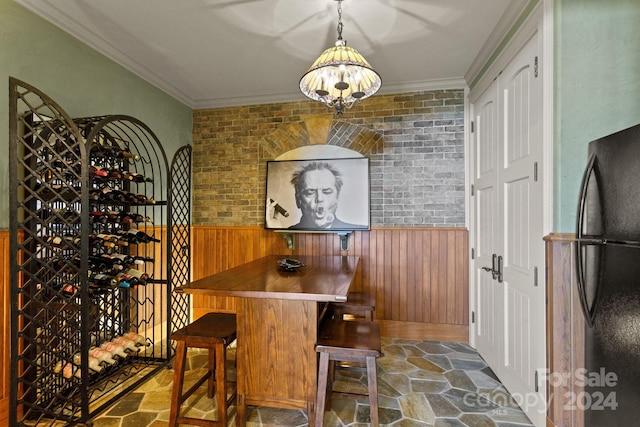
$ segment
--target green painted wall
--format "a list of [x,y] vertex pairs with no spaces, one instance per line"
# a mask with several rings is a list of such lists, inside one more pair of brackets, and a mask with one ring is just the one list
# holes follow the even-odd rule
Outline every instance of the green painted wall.
[[640,0],[555,0],[556,17],[555,22],[556,47],[555,58],[555,169],[554,232],[574,232],[579,188],[587,158],[587,145],[589,141],[625,128],[640,123]]
[[77,117],[110,114],[125,114],[136,118],[147,124],[159,138],[170,162],[177,148],[192,142],[192,110],[188,107],[42,19],[11,0],[0,0],[0,229],[9,228],[8,157],[9,150],[8,133],[8,77],[12,76],[33,85],[51,97],[72,117]]
[[[586,162],[588,141],[630,126],[640,123],[640,0],[555,0],[555,67],[555,99],[554,232],[574,232],[577,198],[583,169]],[[170,160],[177,147],[191,142],[192,112],[189,108],[10,0],[0,0],[0,154],[0,182],[0,230],[8,227],[8,76],[13,76],[36,86],[54,99],[72,116],[111,114],[127,114],[144,121],[159,137]]]

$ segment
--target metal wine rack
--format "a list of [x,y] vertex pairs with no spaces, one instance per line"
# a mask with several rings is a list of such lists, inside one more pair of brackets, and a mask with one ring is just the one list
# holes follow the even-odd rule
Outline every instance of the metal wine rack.
[[[192,149],[189,144],[180,148],[174,156],[171,166],[169,205],[169,213],[172,231],[169,264],[168,268],[171,272],[173,288],[185,285],[191,281],[190,256],[191,251],[190,247],[191,191]],[[190,298],[187,294],[171,292],[171,299],[172,315],[171,319],[172,325],[171,331],[176,331],[189,324],[190,306]]]
[[[180,285],[189,280],[188,257],[188,212],[176,210],[170,200],[177,201],[176,189],[190,191],[190,157],[186,172],[185,159],[169,168],[165,154],[156,136],[143,122],[129,116],[115,115],[72,119],[49,97],[29,84],[10,78],[10,134],[11,332],[11,388],[10,423],[16,426],[90,424],[93,417],[168,365],[173,355],[170,333],[188,322],[188,300],[173,295],[174,275]],[[136,256],[143,263],[134,267],[149,277],[144,286],[124,287],[128,282],[121,281],[118,286],[99,287],[91,274],[96,270],[95,260],[105,255]],[[114,357],[115,363],[99,365],[100,373],[90,367],[89,351],[129,332],[141,335],[143,345],[121,357]],[[128,232],[133,227],[160,242],[114,243],[95,237],[104,234],[112,236]],[[187,252],[176,253],[175,268],[171,268],[175,250],[174,235]],[[172,225],[174,214],[182,212],[178,224]]]

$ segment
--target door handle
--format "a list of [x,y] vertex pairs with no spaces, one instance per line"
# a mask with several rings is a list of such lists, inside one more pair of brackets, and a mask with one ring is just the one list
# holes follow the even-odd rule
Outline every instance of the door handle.
[[485,271],[490,272],[491,272],[493,280],[497,280],[496,279],[498,276],[498,272],[490,267],[484,266],[480,268]]
[[498,258],[497,254],[493,254],[492,257],[492,276],[495,281],[498,277],[498,267],[499,269],[498,262]]
[[503,257],[493,253],[492,258],[492,267],[485,266],[481,267],[483,271],[491,272],[493,280],[497,280],[499,284],[503,282]]
[[489,267],[485,266],[481,267],[483,271],[491,272],[493,280],[496,280],[498,276],[498,271],[496,270],[497,264],[497,255],[493,253],[492,258],[492,267]]
[[496,275],[496,271],[489,267],[483,266],[482,269],[490,273],[491,271],[493,280],[495,280],[497,276]]

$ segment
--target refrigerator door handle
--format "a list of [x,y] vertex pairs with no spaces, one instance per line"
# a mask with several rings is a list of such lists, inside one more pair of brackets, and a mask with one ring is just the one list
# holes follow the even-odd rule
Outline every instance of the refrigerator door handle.
[[588,243],[581,242],[584,233],[583,224],[585,218],[586,202],[588,186],[589,181],[594,172],[597,158],[595,154],[591,154],[584,173],[582,180],[579,201],[578,211],[577,232],[576,230],[577,241],[575,246],[576,250],[575,256],[576,260],[577,278],[577,286],[581,308],[587,324],[592,327],[594,323],[594,313],[590,308],[587,299],[584,275],[583,246],[588,245]]

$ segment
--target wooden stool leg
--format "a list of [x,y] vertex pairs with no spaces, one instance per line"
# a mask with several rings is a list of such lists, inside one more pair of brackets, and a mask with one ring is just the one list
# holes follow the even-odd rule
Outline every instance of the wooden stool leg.
[[222,342],[216,346],[215,352],[216,356],[215,365],[216,396],[218,409],[218,420],[221,426],[227,426],[227,390],[226,365],[226,347]]
[[378,400],[377,382],[376,373],[376,357],[366,357],[367,372],[368,380],[368,389],[370,405],[370,411],[371,427],[379,427]]
[[174,375],[171,402],[169,423],[169,427],[175,427],[177,419],[180,413],[181,402],[186,356],[186,346],[184,341],[177,341],[176,354],[174,364]]
[[320,352],[320,356],[317,392],[316,407],[316,426],[321,427],[323,426],[325,407],[325,402],[328,384],[329,368],[329,354],[325,352]]
[[237,395],[236,412],[236,423],[238,427],[246,427],[246,410],[247,406],[244,402],[244,395]]
[[332,393],[333,389],[332,389],[335,379],[336,361],[330,359],[329,363],[328,374],[328,382],[326,395],[325,402],[325,411],[330,411],[332,406]]
[[213,398],[214,394],[215,378],[214,374],[216,366],[216,349],[211,347],[208,351],[208,368],[209,376],[207,386],[207,394],[208,398]]

